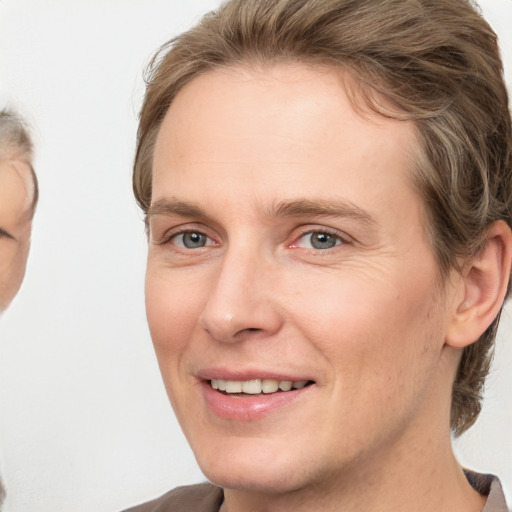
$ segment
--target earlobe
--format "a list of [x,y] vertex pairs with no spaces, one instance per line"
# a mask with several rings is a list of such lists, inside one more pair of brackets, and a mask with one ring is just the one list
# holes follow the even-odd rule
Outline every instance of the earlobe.
[[495,221],[488,230],[484,246],[480,252],[468,261],[461,280],[462,292],[459,299],[455,305],[452,319],[447,333],[446,340],[447,345],[457,348],[463,348],[475,342],[489,326],[498,314],[501,308],[506,294],[512,262],[512,232],[506,223],[502,221]]

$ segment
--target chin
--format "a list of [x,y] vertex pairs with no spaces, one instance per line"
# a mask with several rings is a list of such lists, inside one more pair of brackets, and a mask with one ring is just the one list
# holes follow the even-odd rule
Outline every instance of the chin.
[[296,472],[285,471],[277,468],[265,467],[267,468],[255,467],[243,472],[233,468],[202,468],[203,472],[210,482],[219,487],[226,489],[251,492],[270,495],[284,494],[296,491],[302,487],[300,475]]
[[298,460],[293,460],[289,455],[295,451],[284,446],[281,454],[270,446],[262,447],[260,442],[256,442],[257,446],[249,446],[251,441],[242,439],[242,444],[236,443],[226,449],[220,449],[206,453],[196,453],[196,459],[202,471],[210,482],[222,488],[247,491],[266,494],[281,494],[295,491],[303,486],[307,478],[303,470],[298,469],[305,465]]

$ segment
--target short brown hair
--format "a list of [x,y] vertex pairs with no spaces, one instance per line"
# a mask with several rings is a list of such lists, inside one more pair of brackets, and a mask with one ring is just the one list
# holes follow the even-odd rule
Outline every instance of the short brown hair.
[[5,109],[0,111],[0,160],[19,160],[27,164],[30,169],[34,186],[34,190],[32,202],[32,216],[34,215],[39,196],[39,189],[37,177],[33,168],[33,144],[25,121],[16,113],[10,110]]
[[[146,94],[141,111],[132,186],[138,203],[146,213],[151,201],[152,161],[155,142],[162,121],[172,101],[183,86],[202,73],[222,66],[293,61],[334,66],[347,71],[355,80],[367,106],[383,115],[415,121],[420,146],[414,178],[427,210],[427,228],[442,276],[481,248],[490,223],[502,219],[512,226],[512,146],[511,121],[496,35],[469,0],[231,0],[202,19],[198,25],[165,44],[154,57],[148,69]],[[499,315],[479,340],[464,350],[453,388],[451,426],[457,436],[474,423],[481,409],[484,382],[491,363]],[[385,98],[392,111],[383,108],[378,98]]]

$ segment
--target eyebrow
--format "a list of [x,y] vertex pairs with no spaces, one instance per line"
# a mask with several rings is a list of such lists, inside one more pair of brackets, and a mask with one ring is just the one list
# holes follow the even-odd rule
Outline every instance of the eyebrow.
[[163,215],[170,216],[175,215],[185,217],[206,218],[208,217],[202,208],[198,204],[187,202],[167,199],[163,198],[151,204],[146,215],[146,223],[148,223],[150,218],[156,215]]
[[368,212],[348,201],[344,200],[323,200],[298,199],[291,201],[284,201],[274,204],[269,211],[270,217],[293,216],[346,217],[361,221],[367,224],[377,224],[375,218]]
[[[288,217],[315,216],[320,217],[340,217],[351,218],[362,222],[366,224],[377,224],[377,222],[371,214],[350,202],[343,200],[325,200],[298,199],[289,201],[280,201],[271,205],[265,212],[269,218]],[[156,215],[160,215],[190,217],[201,219],[208,219],[209,215],[205,212],[201,206],[195,203],[163,198],[151,204],[146,216],[146,224],[148,224],[150,218]]]

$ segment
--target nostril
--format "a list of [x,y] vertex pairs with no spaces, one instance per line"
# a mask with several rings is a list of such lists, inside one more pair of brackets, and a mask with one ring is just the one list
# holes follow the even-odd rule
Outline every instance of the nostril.
[[255,327],[250,327],[242,329],[235,334],[234,338],[239,339],[244,338],[242,337],[249,335],[250,337],[249,333],[258,333],[262,331],[262,329]]

